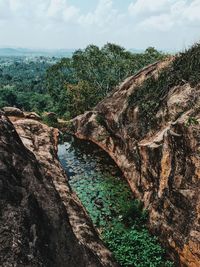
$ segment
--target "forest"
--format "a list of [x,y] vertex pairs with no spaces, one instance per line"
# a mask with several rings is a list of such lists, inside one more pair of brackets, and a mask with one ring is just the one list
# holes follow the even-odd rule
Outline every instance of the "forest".
[[76,50],[71,57],[62,58],[50,57],[0,57],[0,108],[4,106],[14,106],[27,111],[34,111],[40,114],[46,111],[55,112],[57,116],[68,120],[94,107],[100,101],[117,85],[126,78],[134,74],[147,65],[159,60],[163,59],[166,55],[158,51],[152,47],[147,48],[143,53],[133,53],[120,46],[109,43],[100,48],[94,45],[90,45],[82,50]]
[[57,60],[54,58],[37,57],[33,58],[19,57],[1,57],[0,60],[0,107],[7,106],[14,106],[22,109],[28,111],[33,111],[42,112],[48,110],[52,108],[52,101],[46,89],[45,81],[46,73],[47,69],[53,64],[55,64]]

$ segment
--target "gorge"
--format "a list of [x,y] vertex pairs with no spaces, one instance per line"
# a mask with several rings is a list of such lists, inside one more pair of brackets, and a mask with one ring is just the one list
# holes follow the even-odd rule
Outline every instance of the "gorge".
[[71,190],[67,182],[67,178],[59,163],[57,156],[57,144],[58,130],[49,127],[36,120],[26,118],[24,114],[15,108],[10,108],[6,110],[14,124],[14,126],[2,111],[0,115],[0,130],[1,134],[0,143],[0,206],[1,210],[0,223],[0,266],[7,266],[86,266],[119,266],[112,258],[111,253],[107,250],[98,236],[84,208],[76,196]]
[[77,117],[68,124],[68,129],[79,138],[92,141],[100,146],[113,158],[124,174],[135,196],[142,201],[149,214],[149,226],[152,232],[158,235],[162,243],[171,250],[171,254],[179,266],[198,267],[200,260],[200,215],[199,211],[200,207],[200,170],[199,147],[200,142],[199,129],[200,118],[199,99],[199,72],[198,57],[199,45],[192,48],[187,52],[175,57],[150,65],[135,75],[127,79],[107,97],[97,105],[95,109]]
[[58,145],[58,153],[62,166],[66,171],[69,178],[68,181],[72,188],[77,194],[82,203],[88,212],[101,238],[111,251],[121,266],[136,266],[140,267],[147,266],[174,266],[167,258],[167,253],[160,245],[157,238],[149,233],[147,226],[148,213],[144,210],[141,202],[135,199],[122,173],[110,157],[102,149],[90,142],[81,140],[68,136]]
[[[198,267],[200,260],[200,117],[199,54],[200,46],[196,45],[184,53],[158,61],[146,67],[120,84],[92,109],[68,121],[54,119],[54,126],[58,126],[63,133],[73,136],[59,143],[59,129],[45,125],[40,116],[33,112],[25,112],[13,107],[4,108],[0,116],[0,266],[86,266],[126,266],[147,267],[172,266],[168,259],[169,255],[174,261],[176,266]],[[160,247],[158,240],[165,249]]]

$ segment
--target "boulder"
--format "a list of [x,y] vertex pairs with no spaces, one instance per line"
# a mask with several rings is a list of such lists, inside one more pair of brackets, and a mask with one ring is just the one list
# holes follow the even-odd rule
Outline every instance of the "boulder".
[[26,112],[24,113],[25,117],[25,118],[29,119],[38,120],[38,121],[42,120],[41,115],[40,117],[37,113],[33,112]]
[[5,107],[1,109],[5,112],[6,117],[7,116],[20,117],[24,117],[24,115],[23,111],[20,110],[20,109],[13,107]]

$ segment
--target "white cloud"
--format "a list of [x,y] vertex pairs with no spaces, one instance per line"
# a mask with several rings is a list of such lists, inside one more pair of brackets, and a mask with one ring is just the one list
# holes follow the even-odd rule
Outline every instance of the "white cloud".
[[130,4],[128,8],[130,14],[133,15],[137,15],[137,16],[141,15],[148,14],[148,15],[154,13],[166,11],[168,9],[169,9],[171,3],[175,1],[171,0],[137,0],[137,1]]
[[146,19],[140,23],[139,24],[139,28],[144,29],[154,29],[160,31],[168,31],[173,27],[174,23],[170,16],[166,14],[161,14],[163,15],[153,16],[152,16]]
[[10,0],[9,2],[11,10],[16,13],[22,11],[27,11],[25,10],[29,9],[30,3],[26,3],[28,2],[24,0]]
[[79,9],[74,6],[68,4],[68,1],[64,0],[36,0],[32,1],[24,0],[0,0],[0,20],[4,18],[6,14],[10,14],[12,17],[12,19],[26,19],[28,23],[33,20],[37,20],[36,19],[44,21],[45,20],[53,20],[68,21],[77,17],[79,13]]
[[186,27],[195,26],[193,25],[200,26],[200,0],[194,0],[190,1],[184,0],[155,0],[152,4],[152,1],[148,0],[137,0],[137,1],[129,5],[129,12],[134,20],[137,21],[137,25],[141,31],[142,29],[151,31],[153,30],[164,31],[168,31],[175,27],[179,30],[178,27],[182,26],[182,31]]
[[[17,18],[30,20],[38,16],[43,15],[43,13],[47,7],[47,1],[37,0],[33,1],[19,0],[9,0],[8,6],[12,14],[12,18],[14,19]],[[42,13],[40,12],[43,11]],[[3,1],[5,0],[1,0]]]
[[121,17],[120,12],[113,8],[113,1],[111,0],[99,0],[98,4],[94,12],[90,12],[85,15],[81,15],[79,19],[79,23],[84,26],[92,26],[90,25],[101,27],[105,27],[106,30],[109,26],[109,25],[115,22],[116,24],[117,20]]
[[187,7],[185,4],[185,7],[182,13],[183,18],[191,22],[200,22],[200,0],[194,0],[196,1],[192,1]]
[[67,0],[51,0],[47,10],[47,17],[51,18],[52,19],[56,19],[61,20],[68,21],[72,19],[77,17],[79,13],[79,9],[73,6],[67,5],[69,4],[65,1]]
[[9,4],[9,0],[0,0],[0,20],[2,20],[6,19],[11,15],[10,12]]
[[[190,44],[195,40],[200,39],[200,0],[133,0],[129,6],[124,0],[124,9],[117,5],[119,1],[109,0],[88,0],[84,2],[85,6],[84,11],[80,8],[83,6],[83,0],[76,0],[77,5],[73,5],[73,0],[0,0],[0,45],[7,44],[25,46],[70,47],[83,47],[90,43],[101,45],[106,42],[115,42],[127,47],[131,47],[144,48],[151,45],[155,45],[160,49],[167,47],[181,47],[185,44]],[[97,2],[96,6],[88,4],[90,2]]]

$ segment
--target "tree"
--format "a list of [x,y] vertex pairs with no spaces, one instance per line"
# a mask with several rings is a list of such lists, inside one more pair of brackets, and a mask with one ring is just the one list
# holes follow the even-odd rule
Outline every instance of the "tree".
[[17,97],[16,93],[13,88],[14,87],[6,86],[0,89],[0,97],[1,95],[0,102],[0,107],[7,106],[16,106],[17,104]]
[[134,54],[122,47],[115,44],[108,43],[101,48],[94,45],[90,45],[83,50],[76,50],[71,58],[63,59],[52,67],[50,67],[47,73],[47,86],[50,94],[54,102],[57,107],[57,111],[61,116],[65,113],[75,116],[93,107],[107,95],[112,89],[126,78],[135,73],[145,66],[164,57],[165,56],[153,48],[149,48],[142,54]]

